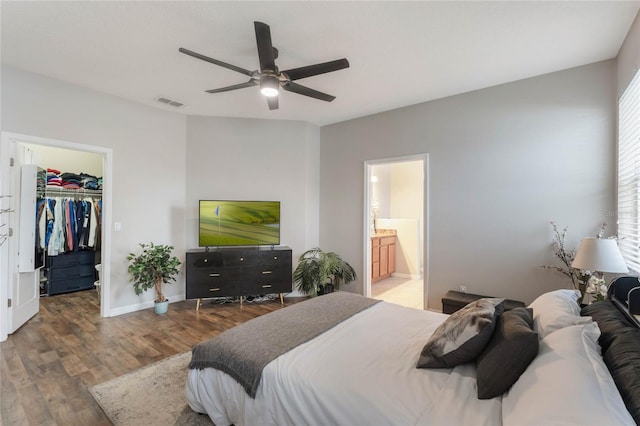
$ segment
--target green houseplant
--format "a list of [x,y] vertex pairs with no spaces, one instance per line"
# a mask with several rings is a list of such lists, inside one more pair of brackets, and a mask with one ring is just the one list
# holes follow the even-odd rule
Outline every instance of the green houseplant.
[[156,313],[162,313],[166,312],[168,305],[168,301],[162,291],[162,287],[163,283],[169,283],[175,280],[180,262],[178,258],[172,255],[173,246],[167,245],[159,245],[139,243],[143,251],[139,254],[130,253],[126,258],[129,262],[128,271],[131,277],[136,295],[139,295],[150,288],[154,288],[156,293],[155,306]]
[[311,296],[328,293],[338,289],[341,283],[348,283],[356,279],[356,273],[354,269],[336,253],[332,252],[325,252],[318,247],[306,251],[298,258],[299,262],[293,274],[293,279],[298,290]]

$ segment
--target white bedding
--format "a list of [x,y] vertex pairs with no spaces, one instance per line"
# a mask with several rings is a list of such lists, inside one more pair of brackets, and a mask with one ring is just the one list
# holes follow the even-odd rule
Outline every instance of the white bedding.
[[280,356],[266,366],[255,399],[250,398],[239,384],[227,374],[211,368],[189,371],[186,389],[187,400],[194,411],[208,414],[216,425],[319,425],[329,424],[374,425],[394,424],[411,425],[501,425],[501,397],[488,400],[478,400],[474,364],[461,365],[452,369],[419,369],[415,367],[419,353],[434,330],[448,315],[408,308],[385,302],[381,302],[359,313],[312,340]]

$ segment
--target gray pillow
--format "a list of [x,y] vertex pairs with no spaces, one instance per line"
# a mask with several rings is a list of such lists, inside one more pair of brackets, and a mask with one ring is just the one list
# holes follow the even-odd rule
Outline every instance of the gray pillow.
[[497,320],[493,335],[483,352],[478,356],[476,364],[477,370],[477,386],[479,399],[489,399],[500,395],[509,390],[538,354],[539,344],[538,334],[533,329],[533,309],[521,307],[504,312]]
[[469,304],[446,319],[434,332],[422,350],[416,368],[450,368],[463,363],[471,361],[479,355],[488,343],[493,333],[496,319],[504,310],[504,299],[492,298],[482,298]]

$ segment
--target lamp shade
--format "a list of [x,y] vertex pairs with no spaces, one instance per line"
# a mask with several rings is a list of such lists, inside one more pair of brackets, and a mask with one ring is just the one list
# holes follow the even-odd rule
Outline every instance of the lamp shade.
[[619,273],[627,273],[628,269],[619,249],[615,239],[604,239],[589,237],[583,239],[580,245],[571,267],[596,272]]

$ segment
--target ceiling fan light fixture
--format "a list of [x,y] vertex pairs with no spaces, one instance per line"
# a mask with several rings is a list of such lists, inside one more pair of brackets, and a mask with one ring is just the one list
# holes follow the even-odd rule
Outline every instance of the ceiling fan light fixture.
[[274,97],[278,95],[279,91],[279,80],[277,77],[270,75],[265,75],[260,78],[260,90],[263,95],[269,97]]

